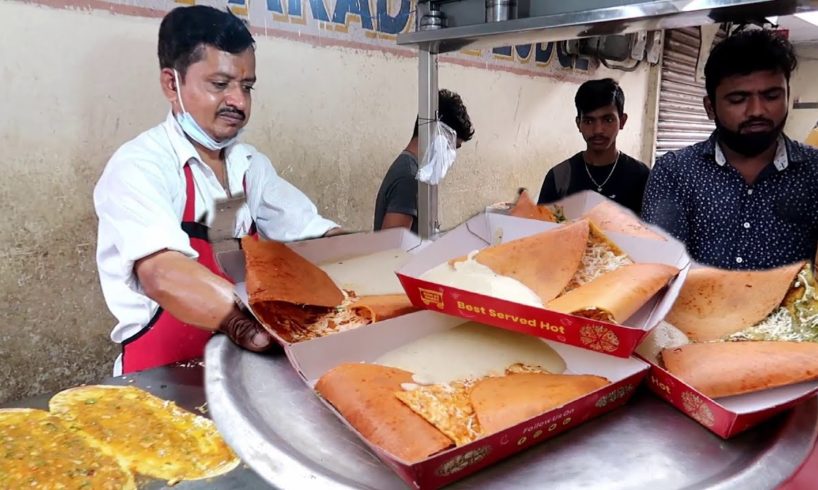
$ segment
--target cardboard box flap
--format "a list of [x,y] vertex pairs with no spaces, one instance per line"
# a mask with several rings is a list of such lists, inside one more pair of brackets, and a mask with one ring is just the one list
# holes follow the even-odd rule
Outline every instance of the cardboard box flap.
[[[326,371],[342,363],[361,362],[373,362],[384,354],[401,346],[431,334],[458,326],[468,322],[463,319],[429,311],[420,311],[368,328],[356,329],[306,343],[294,344],[290,348],[297,363],[297,368],[303,379],[312,386]],[[531,342],[545,342],[563,358],[568,366],[566,373],[579,374],[596,374],[619,380],[646,370],[649,365],[643,361],[635,358],[620,358],[601,354],[557,342],[532,337]]]
[[[330,262],[358,256],[366,255],[389,249],[401,249],[414,254],[430,242],[424,242],[418,236],[403,228],[394,228],[381,231],[341,235],[323,238],[288,243],[287,246],[308,260],[316,264]],[[244,254],[242,250],[232,250],[218,253],[216,258],[223,271],[236,282],[243,282],[245,278],[245,265]]]
[[812,381],[751,393],[715,399],[714,401],[728,410],[740,414],[753,413],[783,405],[803,398],[814,393],[818,388],[818,381]]
[[[557,208],[561,209],[565,218],[570,221],[581,218],[587,211],[604,202],[609,202],[637,220],[644,226],[660,236],[670,240],[676,240],[660,227],[643,221],[640,216],[617,202],[591,190],[587,190],[576,193],[557,201],[545,204],[549,209],[553,211]],[[508,202],[499,202],[488,206],[484,209],[484,213],[489,214],[494,214],[507,215],[514,206],[514,201]]]
[[482,214],[488,222],[488,233],[491,238],[490,245],[508,242],[550,230],[561,226],[561,224],[547,222],[497,214]]
[[443,328],[449,328],[464,323],[463,319],[439,314],[429,311],[418,311],[389,321],[312,340],[307,343],[292,344],[288,350],[288,356],[301,377],[312,386],[327,370],[343,363],[372,362],[382,354],[421,337],[431,334]]
[[420,237],[403,228],[393,228],[375,232],[368,232],[333,236],[320,239],[288,243],[289,247],[303,257],[314,263],[324,263],[370,254],[389,249],[401,249],[411,253],[423,243]]
[[625,208],[604,196],[596,192],[589,190],[573,194],[553,203],[547,205],[552,208],[558,206],[562,207],[565,217],[570,220],[576,219],[580,218],[583,214],[597,205],[604,202],[609,201],[614,203],[626,210]]

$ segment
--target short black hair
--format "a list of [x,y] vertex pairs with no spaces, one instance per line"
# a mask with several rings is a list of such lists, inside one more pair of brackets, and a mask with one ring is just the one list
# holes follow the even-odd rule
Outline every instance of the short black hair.
[[797,68],[797,59],[792,44],[774,31],[757,29],[753,29],[740,32],[722,41],[713,48],[705,66],[705,76],[706,92],[711,101],[715,99],[717,86],[727,77],[738,75],[747,75],[754,72],[767,71],[773,71],[783,73],[788,83],[792,72]]
[[577,112],[577,117],[610,105],[615,105],[620,117],[624,116],[624,110],[625,98],[623,90],[616,81],[610,78],[590,80],[583,83],[577,91],[575,98],[575,104]]
[[[445,89],[439,90],[438,111],[440,120],[455,131],[459,139],[465,142],[471,140],[475,132],[466,108],[460,95],[452,91]],[[413,137],[418,137],[418,120],[416,120]]]
[[219,50],[234,54],[240,53],[254,46],[254,40],[245,22],[228,10],[224,11],[208,6],[198,6],[178,7],[168,13],[162,20],[159,31],[158,52],[160,67],[176,69],[183,78],[188,67],[204,58],[204,46],[211,46]]

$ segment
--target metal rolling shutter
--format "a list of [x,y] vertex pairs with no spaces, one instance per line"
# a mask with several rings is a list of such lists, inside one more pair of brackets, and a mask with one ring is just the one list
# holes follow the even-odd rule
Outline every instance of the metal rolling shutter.
[[[706,95],[704,81],[696,81],[695,76],[700,43],[700,28],[689,28],[666,31],[662,65],[659,99],[658,125],[656,135],[656,158],[669,151],[676,150],[707,139],[715,127],[713,122],[709,120],[701,100]],[[716,42],[724,37],[723,32],[719,32]]]

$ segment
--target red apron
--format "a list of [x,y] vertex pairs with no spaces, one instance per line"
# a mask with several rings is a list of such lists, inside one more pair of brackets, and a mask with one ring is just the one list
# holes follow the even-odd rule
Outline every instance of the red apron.
[[[160,307],[147,326],[135,335],[123,342],[122,365],[124,375],[143,370],[204,356],[204,347],[214,333],[184,323],[170,315]],[[198,252],[198,262],[214,273],[230,281],[217,264],[213,250],[208,238],[208,227],[195,221],[195,185],[190,167],[186,164],[184,168],[186,183],[186,200],[181,226],[189,237],[191,247]]]

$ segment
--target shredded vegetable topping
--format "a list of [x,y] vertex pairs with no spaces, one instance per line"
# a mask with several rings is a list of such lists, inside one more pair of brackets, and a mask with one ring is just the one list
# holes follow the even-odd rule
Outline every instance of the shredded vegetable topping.
[[749,328],[728,336],[723,340],[734,341],[799,341],[818,342],[818,294],[814,277],[812,273],[811,264],[807,264],[799,273],[793,285],[796,293],[796,298],[790,306],[781,306],[761,322]]
[[581,264],[579,269],[566,288],[565,292],[569,291],[592,281],[603,274],[633,263],[633,261],[625,255],[616,255],[610,247],[603,243],[592,243],[589,241],[581,260]]

